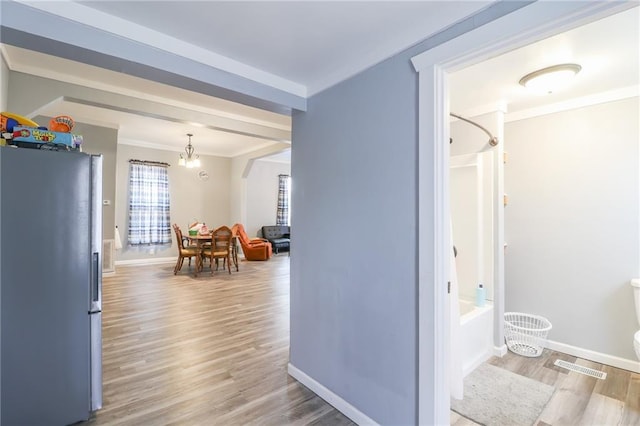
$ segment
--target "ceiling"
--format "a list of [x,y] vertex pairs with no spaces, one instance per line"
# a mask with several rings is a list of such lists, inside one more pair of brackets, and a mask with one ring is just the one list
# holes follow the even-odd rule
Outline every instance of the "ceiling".
[[[242,1],[92,1],[78,2],[90,8],[155,31],[233,60],[301,87],[301,96],[311,95],[345,78],[410,46],[484,8],[493,2],[485,0],[461,1]],[[93,19],[92,15],[86,14],[87,19]]]
[[[614,99],[618,97],[639,96],[638,87],[640,83],[640,6],[630,9],[501,55],[450,74],[450,107],[452,112],[472,116],[496,110],[496,106],[506,107],[507,118],[521,116],[527,111],[534,111],[558,104],[595,97]],[[550,66],[565,63],[576,63],[583,67],[569,87],[550,94],[540,95],[532,93],[519,84],[519,80],[528,73]]]
[[[205,51],[225,59],[220,66],[250,76],[256,80],[306,97],[351,76],[489,5],[489,1],[451,2],[365,2],[329,2],[112,1],[65,2],[79,11],[86,23],[102,29],[141,39],[167,41],[159,35],[177,40],[199,52]],[[144,100],[158,108],[132,110],[114,105],[90,104],[71,98],[62,98],[36,111],[41,115],[72,115],[76,120],[119,129],[119,142],[179,151],[185,147],[188,132],[194,134],[192,141],[199,153],[230,157],[290,142],[290,117],[108,70],[7,45],[0,45],[11,70],[73,83]],[[639,85],[639,7],[618,14],[450,74],[451,110],[462,114],[476,115],[506,104],[510,114],[597,93],[625,90]],[[574,85],[564,91],[541,97],[528,94],[517,82],[522,76],[536,69],[562,62],[577,62],[583,67]],[[36,2],[34,7],[45,8],[56,2]],[[286,155],[277,160],[287,162]]]
[[[303,97],[313,94],[369,67],[488,6],[492,1],[325,1],[321,2],[309,1],[118,1],[48,2],[19,0],[19,4],[69,19],[158,48],[194,58],[201,62]],[[2,51],[11,70],[81,85],[172,106],[180,114],[159,114],[138,108],[136,113],[111,105],[87,105],[72,99],[61,98],[39,109],[38,115],[72,115],[77,121],[117,128],[120,142],[182,151],[187,141],[186,133],[193,133],[193,143],[199,153],[232,157],[252,151],[290,143],[290,117],[246,106],[85,64],[3,44]],[[15,112],[33,117],[34,111]]]

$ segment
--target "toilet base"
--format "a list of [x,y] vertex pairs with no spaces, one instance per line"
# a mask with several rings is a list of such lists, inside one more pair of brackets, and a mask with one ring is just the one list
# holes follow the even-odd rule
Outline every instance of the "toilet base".
[[639,330],[635,333],[634,338],[634,346],[635,352],[639,360],[640,360],[640,330]]

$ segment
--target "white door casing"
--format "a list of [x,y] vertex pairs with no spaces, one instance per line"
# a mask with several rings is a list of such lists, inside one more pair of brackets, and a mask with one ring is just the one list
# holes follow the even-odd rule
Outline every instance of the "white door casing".
[[[449,216],[449,98],[447,74],[503,53],[636,6],[635,1],[614,1],[548,2],[538,1],[457,37],[412,58],[413,66],[419,74],[418,209],[418,371],[418,424],[448,425],[450,413],[448,369],[447,364],[449,343],[449,302],[447,294],[447,283],[449,279],[449,251],[450,247]],[[496,259],[496,282],[494,306],[501,316],[504,309],[504,267]],[[503,244],[504,237],[497,236],[496,246]],[[502,229],[504,223],[496,223],[498,229]]]

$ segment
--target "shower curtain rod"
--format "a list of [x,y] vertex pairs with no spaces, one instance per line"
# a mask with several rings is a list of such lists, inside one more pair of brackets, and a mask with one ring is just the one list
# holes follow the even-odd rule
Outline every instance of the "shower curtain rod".
[[[450,113],[451,116],[454,117],[471,124],[479,128],[485,132],[490,138],[488,144],[493,147],[498,144],[498,139],[491,134],[486,128],[471,120],[458,115],[453,113]],[[452,143],[452,139],[450,137],[450,143]]]

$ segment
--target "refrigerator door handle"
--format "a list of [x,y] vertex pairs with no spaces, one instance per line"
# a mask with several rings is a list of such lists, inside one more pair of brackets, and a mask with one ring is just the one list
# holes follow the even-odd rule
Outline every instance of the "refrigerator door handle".
[[91,312],[100,311],[99,307],[100,297],[100,281],[101,281],[99,252],[93,252],[92,255],[92,260],[91,295],[91,302],[92,308]]

